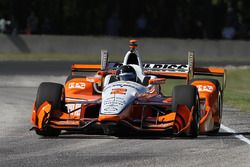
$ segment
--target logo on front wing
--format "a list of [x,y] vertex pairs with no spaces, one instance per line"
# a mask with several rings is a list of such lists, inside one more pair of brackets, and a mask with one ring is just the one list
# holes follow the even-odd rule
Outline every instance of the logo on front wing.
[[205,85],[197,85],[198,91],[201,92],[199,91],[208,92],[213,92],[213,86]]
[[81,110],[81,104],[67,104],[65,105],[67,108],[68,113],[70,113],[70,115],[75,116],[80,116]]
[[69,83],[68,89],[69,88],[70,89],[85,89],[85,85],[86,86],[84,82],[73,82]]

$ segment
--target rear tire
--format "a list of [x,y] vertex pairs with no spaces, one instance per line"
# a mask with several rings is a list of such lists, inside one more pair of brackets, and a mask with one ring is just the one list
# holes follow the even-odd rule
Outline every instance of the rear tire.
[[191,126],[190,133],[191,137],[197,137],[199,133],[199,122],[200,118],[199,107],[199,99],[198,92],[196,87],[191,85],[177,85],[179,86],[175,86],[173,90],[173,102],[172,107],[174,111],[177,111],[177,106],[180,105],[185,105],[191,110],[194,105],[194,110],[193,112]]
[[213,130],[209,132],[208,133],[208,134],[213,135],[214,135],[218,134],[220,129],[222,116],[223,105],[222,101],[223,103],[223,99],[221,98],[223,98],[221,92],[219,92],[218,97],[218,110],[219,114],[218,112],[220,119],[220,123],[219,123],[215,125]]
[[[48,101],[52,106],[51,112],[52,112],[57,109],[62,109],[63,107],[64,96],[63,93],[63,85],[55,83],[46,82],[42,82],[44,83],[41,83],[38,89],[36,98],[36,102],[35,102],[37,110],[45,101]],[[35,133],[41,136],[57,136],[59,135],[61,131],[60,129],[57,129],[47,126],[42,129],[43,130],[37,129]]]
[[218,133],[220,129],[221,121],[222,117],[223,101],[223,94],[221,88],[220,82],[216,79],[206,78],[195,78],[191,80],[190,79],[190,84],[191,84],[195,81],[206,80],[204,81],[209,81],[215,85],[218,93],[218,113],[220,120],[220,122],[214,126],[213,130],[207,133],[213,135]]

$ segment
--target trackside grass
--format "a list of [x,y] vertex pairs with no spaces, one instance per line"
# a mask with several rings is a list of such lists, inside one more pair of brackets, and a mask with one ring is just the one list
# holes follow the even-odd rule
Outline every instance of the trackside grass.
[[242,111],[245,111],[250,112],[250,67],[247,67],[243,68],[231,68],[227,69],[227,86],[224,93],[224,104],[234,108],[238,108]]
[[[75,54],[57,53],[0,53],[0,61],[77,61],[81,62],[98,63],[100,62],[100,51],[97,51],[96,54],[92,55]],[[238,57],[236,61],[234,57],[226,57],[204,56],[196,56],[196,61],[197,65],[202,64],[232,64],[230,63],[237,64],[245,64],[246,62],[246,58],[244,57]],[[187,61],[187,55],[176,56],[172,55],[173,56],[165,55],[153,55],[141,54],[143,55],[142,60],[143,62],[148,63],[186,63]],[[125,52],[120,55],[115,55],[111,53],[109,53],[109,60],[113,62],[122,62]],[[248,63],[249,65],[249,61],[247,61]]]
[[[250,112],[250,67],[244,67],[246,68],[239,67],[235,67],[233,68],[226,68],[227,70],[227,82],[226,87],[224,91],[224,105],[234,108],[238,108],[242,111]],[[177,80],[167,79],[166,84],[162,86],[162,91],[167,95],[171,95],[173,86],[179,84],[185,84],[185,80]]]

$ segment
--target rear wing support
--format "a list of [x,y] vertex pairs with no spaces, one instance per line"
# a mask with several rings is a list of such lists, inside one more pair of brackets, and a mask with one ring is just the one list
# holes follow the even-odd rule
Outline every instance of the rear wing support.
[[188,80],[192,79],[195,75],[200,75],[209,76],[218,77],[222,78],[221,84],[222,86],[222,90],[224,90],[226,86],[226,70],[223,68],[207,67],[208,68],[199,67],[195,67],[195,59],[194,52],[188,52],[188,61],[189,71],[189,75]]

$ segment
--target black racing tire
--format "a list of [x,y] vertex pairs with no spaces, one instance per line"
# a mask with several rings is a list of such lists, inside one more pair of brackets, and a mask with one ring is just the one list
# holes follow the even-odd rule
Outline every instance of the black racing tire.
[[[221,92],[219,92],[218,97],[218,105],[219,115],[220,119],[222,119],[222,115],[223,105],[223,97]],[[220,129],[221,123],[219,123],[215,125],[212,131],[211,131],[206,134],[210,135],[214,135],[218,134]]]
[[[44,82],[40,84],[37,93],[36,100],[35,104],[37,109],[46,101],[48,101],[52,106],[52,110],[51,112],[56,109],[60,109],[62,108],[64,103],[63,90],[63,85],[55,83],[48,82]],[[37,134],[41,136],[57,136],[59,135],[61,131],[60,129],[56,129],[48,126],[49,127],[44,127],[42,130],[38,129],[36,131]]]
[[199,134],[199,122],[200,118],[199,107],[199,99],[198,92],[196,87],[191,85],[179,85],[174,87],[172,97],[173,95],[173,101],[172,105],[173,111],[177,111],[177,106],[180,105],[185,105],[191,110],[193,106],[195,107],[194,110],[192,117],[193,117],[192,119],[190,133],[189,135],[194,138],[196,138]]
[[63,88],[64,88],[62,84],[48,82],[44,82],[40,84],[37,92],[36,101],[36,106],[37,110],[45,101],[47,101],[52,105],[52,109],[58,109],[62,108],[63,99],[62,98]]

